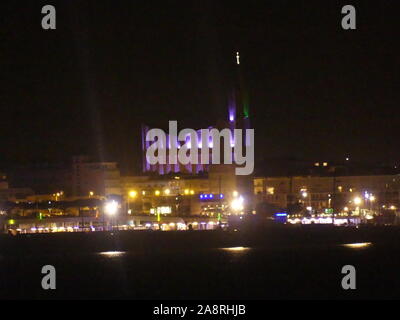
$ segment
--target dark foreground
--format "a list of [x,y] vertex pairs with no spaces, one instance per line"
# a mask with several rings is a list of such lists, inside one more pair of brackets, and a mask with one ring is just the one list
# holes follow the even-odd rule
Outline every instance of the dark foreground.
[[[355,229],[310,226],[306,227],[267,227],[238,232],[209,231],[181,232],[154,232],[149,231],[109,233],[89,233],[43,234],[13,237],[5,236],[0,237],[0,299],[22,298],[71,298],[86,299],[96,298],[161,299],[261,299],[326,298],[355,299],[400,298],[400,229],[392,227],[366,228]],[[357,272],[357,289],[344,291],[341,287],[342,265],[355,265]],[[41,269],[43,265],[53,265],[57,272],[57,289],[45,291],[41,287]],[[342,244],[370,242],[372,244],[362,247],[347,247]]]

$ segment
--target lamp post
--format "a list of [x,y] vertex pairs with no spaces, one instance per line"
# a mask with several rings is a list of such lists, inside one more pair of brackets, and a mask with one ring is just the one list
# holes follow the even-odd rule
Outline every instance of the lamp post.
[[131,192],[130,190],[127,198],[127,205],[128,213],[130,213],[130,199],[135,199],[137,196],[137,192],[135,190],[131,190]]
[[372,211],[373,213],[374,208],[373,204],[376,199],[377,198],[373,195],[370,195],[369,199],[370,205],[370,211]]
[[112,222],[112,218],[117,215],[119,203],[114,200],[111,200],[111,201],[106,202],[104,209],[104,211],[107,215],[111,217],[111,227],[113,228]]

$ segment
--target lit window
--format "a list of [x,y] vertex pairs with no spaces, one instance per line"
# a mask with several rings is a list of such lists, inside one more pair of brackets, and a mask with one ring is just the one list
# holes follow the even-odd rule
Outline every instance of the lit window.
[[274,187],[268,187],[267,189],[267,193],[271,195],[275,194],[274,193]]

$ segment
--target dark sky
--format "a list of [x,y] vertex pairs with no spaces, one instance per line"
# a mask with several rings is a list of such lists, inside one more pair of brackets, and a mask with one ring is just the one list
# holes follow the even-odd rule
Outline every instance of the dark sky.
[[[234,53],[240,49],[243,72],[249,92],[252,123],[256,131],[256,158],[292,156],[309,159],[342,159],[348,154],[355,160],[397,161],[400,157],[399,139],[399,48],[400,14],[395,0],[369,1],[209,1],[5,1],[0,4],[0,93],[0,165],[6,167],[14,164],[45,161],[54,162],[67,159],[73,154],[88,154],[100,159],[119,161],[123,170],[135,170],[139,164],[140,124],[144,122],[165,127],[169,120],[177,120],[181,127],[201,128],[213,124],[226,110],[226,97],[234,65]],[[52,3],[57,9],[57,29],[52,31],[41,30],[41,6]],[[341,7],[351,3],[357,8],[357,30],[346,31],[341,28]]]

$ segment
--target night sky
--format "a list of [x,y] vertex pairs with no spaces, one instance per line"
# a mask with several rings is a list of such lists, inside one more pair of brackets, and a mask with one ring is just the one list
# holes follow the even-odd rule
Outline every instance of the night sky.
[[[5,1],[0,3],[0,151],[0,168],[23,163],[64,161],[77,154],[88,154],[99,160],[118,161],[125,172],[137,170],[139,166],[140,128],[141,123],[165,127],[169,120],[177,120],[181,127],[203,128],[215,124],[217,118],[225,115],[227,95],[233,75],[236,51],[240,50],[243,73],[250,94],[250,116],[255,130],[256,144],[255,155],[257,159],[287,157],[316,160],[339,160],[348,155],[354,160],[396,162],[400,159],[399,136],[399,48],[400,14],[395,0],[371,1],[240,1],[122,1]],[[341,27],[341,7],[352,3],[357,9],[357,30],[344,31]],[[57,30],[41,30],[41,7],[46,4],[55,5],[57,12]]]

